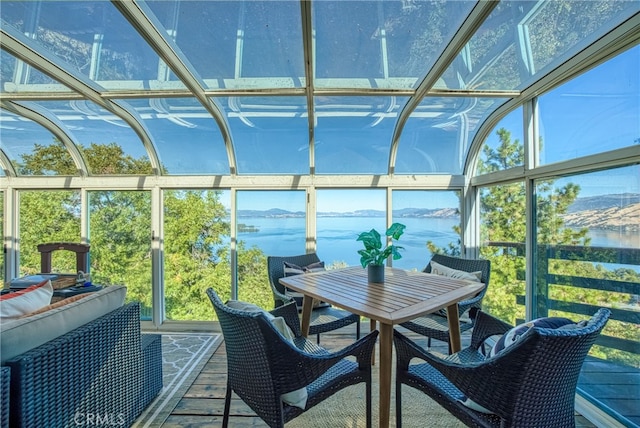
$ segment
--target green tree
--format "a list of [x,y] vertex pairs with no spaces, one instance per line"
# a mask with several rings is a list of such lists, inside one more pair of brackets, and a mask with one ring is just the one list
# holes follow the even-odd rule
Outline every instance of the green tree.
[[[166,309],[170,319],[181,320],[214,320],[214,312],[204,292],[208,286],[214,287],[223,297],[229,297],[231,276],[228,214],[220,200],[220,191],[166,191],[165,212],[164,270]],[[152,238],[158,233],[151,230],[151,196],[149,191],[90,191],[89,195],[91,260],[92,281],[97,284],[123,284],[127,286],[127,299],[139,301],[143,304],[143,316],[151,314],[151,280]],[[41,242],[80,241],[80,194],[76,191],[64,190],[60,191],[21,191],[21,267],[24,274],[39,272],[40,261],[36,246]],[[146,158],[136,159],[128,155],[115,143],[105,145],[92,144],[80,151],[94,174],[151,174],[152,167]],[[239,273],[239,287],[250,300],[265,307],[273,305],[266,272],[265,255],[257,248],[245,249],[243,243],[238,242]],[[18,167],[21,173],[35,175],[76,175],[77,169],[66,149],[59,140],[48,146],[36,145],[34,153],[23,156]],[[75,271],[75,258],[69,253],[52,267],[54,271],[71,272]]]
[[[526,231],[526,193],[523,183],[516,182],[496,186],[483,192],[480,199],[482,217],[481,226],[481,242],[503,242],[524,244]],[[555,190],[552,181],[539,181],[538,186],[536,209],[538,242],[550,245],[569,244],[588,245],[588,229],[574,230],[564,227],[561,215],[565,214],[580,192],[579,186],[570,183]],[[525,268],[525,260],[516,252],[509,253],[498,247],[482,246],[481,255],[492,261],[491,287],[488,292],[485,304],[487,308],[498,316],[512,323],[517,319],[524,317],[524,312],[514,304],[515,296],[524,294],[523,272]],[[518,139],[512,140],[509,130],[502,128],[496,131],[500,142],[496,148],[485,144],[478,167],[478,173],[482,174],[510,169],[524,164],[524,146]]]

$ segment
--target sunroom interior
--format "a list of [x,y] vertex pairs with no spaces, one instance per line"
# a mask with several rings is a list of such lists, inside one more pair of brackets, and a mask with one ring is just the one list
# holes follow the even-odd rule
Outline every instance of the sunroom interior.
[[[91,245],[89,273],[94,284],[126,284],[128,300],[141,302],[144,329],[206,330],[216,318],[204,292],[211,285],[224,297],[246,300],[268,308],[274,305],[266,273],[266,256],[316,252],[331,267],[360,265],[358,233],[374,228],[381,232],[397,221],[406,225],[401,259],[387,261],[388,266],[422,270],[434,253],[492,260],[492,274],[483,309],[513,324],[550,314],[581,319],[606,306],[613,316],[589,356],[605,361],[612,372],[623,367],[637,379],[640,364],[640,2],[636,1],[432,1],[410,0],[332,1],[159,1],[1,1],[0,164],[1,229],[4,251],[0,260],[4,281],[41,271],[38,243],[75,242]],[[579,390],[581,412],[603,424],[640,425],[640,384],[631,382],[600,398]],[[76,258],[61,252],[53,257],[54,271],[73,272]]]

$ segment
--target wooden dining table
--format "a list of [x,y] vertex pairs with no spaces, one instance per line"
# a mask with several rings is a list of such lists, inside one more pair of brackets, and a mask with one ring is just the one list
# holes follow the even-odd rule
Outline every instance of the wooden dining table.
[[457,302],[472,297],[482,290],[484,284],[416,271],[410,271],[394,268],[385,267],[385,283],[368,283],[367,271],[361,267],[344,268],[284,277],[279,280],[281,284],[304,295],[301,327],[303,335],[308,336],[312,308],[314,299],[323,301],[370,319],[372,331],[379,322],[379,427],[388,428],[390,420],[393,334],[393,326],[431,312],[446,308],[450,334],[452,353],[461,349]]

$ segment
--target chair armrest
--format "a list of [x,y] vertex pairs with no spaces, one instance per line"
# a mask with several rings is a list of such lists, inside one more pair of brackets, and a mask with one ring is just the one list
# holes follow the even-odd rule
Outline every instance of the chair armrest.
[[273,370],[272,377],[278,384],[281,390],[286,392],[304,387],[308,385],[324,374],[338,362],[350,356],[355,357],[360,368],[370,367],[372,363],[372,357],[379,332],[375,330],[352,344],[335,352],[330,352],[318,347],[321,352],[316,354],[304,351],[292,344],[287,342],[287,347],[279,347],[279,352],[272,356],[275,362],[272,366]]
[[273,293],[274,301],[276,307],[279,307],[287,304],[291,302],[295,302],[294,299],[282,293],[274,287],[272,286],[271,288]]
[[470,317],[474,323],[474,327],[472,333],[471,343],[470,347],[477,350],[487,338],[496,335],[501,335],[510,330],[513,326],[476,308],[471,308]]
[[297,337],[302,335],[301,331],[300,320],[297,307],[294,301],[292,300],[287,304],[278,307],[270,311],[271,314],[276,317],[282,317],[293,333]]
[[[452,384],[468,397],[502,417],[508,417],[514,404],[514,400],[518,395],[518,389],[524,386],[520,380],[523,374],[522,365],[527,354],[534,352],[531,339],[525,338],[519,348],[518,355],[514,355],[509,349],[499,356],[478,361],[461,363],[457,361],[456,354],[441,357],[434,353],[424,350],[399,332],[394,331],[394,342],[397,354],[397,364],[398,370],[408,371],[410,361],[414,358],[418,358],[424,361],[437,370]],[[466,348],[459,353],[467,352],[470,348]]]

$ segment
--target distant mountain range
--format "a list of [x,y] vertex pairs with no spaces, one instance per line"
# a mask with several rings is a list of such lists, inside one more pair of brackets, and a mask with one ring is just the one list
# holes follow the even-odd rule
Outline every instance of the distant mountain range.
[[[566,226],[580,228],[584,227],[592,229],[620,229],[634,231],[640,230],[640,194],[628,193],[579,198],[569,207],[567,214],[563,216]],[[448,208],[427,209],[419,208],[407,208],[394,211],[394,218],[453,218],[459,214],[458,209]],[[265,218],[304,218],[305,211],[289,211],[276,208],[266,210],[238,210],[238,218],[260,217]],[[385,217],[385,211],[377,210],[359,210],[350,212],[318,212],[318,217]]]
[[640,194],[624,193],[592,197],[578,198],[569,208],[567,214],[563,216],[565,224],[570,227],[577,228],[602,229],[620,229],[632,232],[636,232],[640,231]]
[[[394,210],[394,216],[402,218],[451,218],[459,214],[457,209],[449,208],[426,209],[414,208],[407,208],[399,210]],[[238,218],[256,217],[271,218],[304,218],[306,212],[302,211],[289,211],[277,208],[273,208],[268,210],[238,210]],[[377,210],[359,210],[350,212],[318,212],[318,217],[385,217],[385,211]]]

